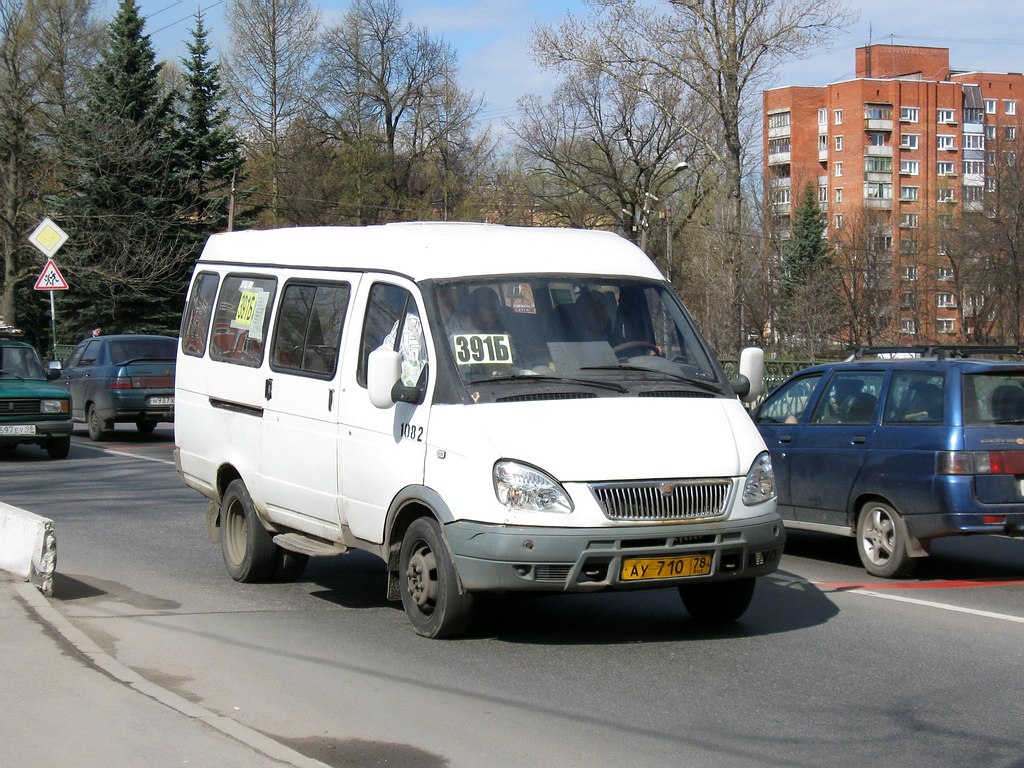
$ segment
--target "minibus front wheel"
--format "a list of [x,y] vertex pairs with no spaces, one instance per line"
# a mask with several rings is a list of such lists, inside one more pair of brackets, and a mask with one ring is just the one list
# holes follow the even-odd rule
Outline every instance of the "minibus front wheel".
[[278,549],[259,519],[247,488],[241,479],[235,479],[229,485],[222,498],[220,516],[220,538],[223,557],[228,573],[234,580],[245,583],[262,582],[271,579],[277,566]]
[[449,638],[461,635],[467,629],[471,616],[473,602],[472,593],[460,591],[454,564],[439,525],[433,517],[420,517],[412,522],[402,540],[399,569],[401,597],[405,611],[416,633],[429,638]]

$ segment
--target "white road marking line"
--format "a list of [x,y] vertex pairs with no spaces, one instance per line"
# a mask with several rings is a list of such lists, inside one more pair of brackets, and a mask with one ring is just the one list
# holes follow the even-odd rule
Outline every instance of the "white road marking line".
[[906,603],[977,616],[1015,623],[1024,624],[1024,617],[1020,617],[968,608],[961,607],[930,601],[896,595],[858,589],[845,591],[845,594],[866,596]]
[[170,465],[174,465],[173,460],[159,458],[104,447],[93,446],[87,444],[75,443],[75,446],[104,453],[113,456],[121,456]]

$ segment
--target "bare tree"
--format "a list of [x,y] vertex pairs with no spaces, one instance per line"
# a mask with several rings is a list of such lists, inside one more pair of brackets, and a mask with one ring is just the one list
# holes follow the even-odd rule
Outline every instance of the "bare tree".
[[660,12],[640,0],[589,0],[601,18],[597,40],[577,33],[581,25],[570,18],[559,31],[541,30],[539,48],[547,53],[547,62],[579,62],[597,66],[615,77],[615,66],[627,62],[641,66],[645,76],[624,80],[625,87],[644,88],[665,78],[676,80],[694,92],[702,104],[716,116],[716,131],[703,131],[704,126],[684,126],[712,157],[721,164],[727,202],[725,226],[731,234],[725,253],[725,263],[732,272],[731,296],[735,305],[734,328],[739,333],[743,311],[740,292],[743,175],[745,150],[744,116],[779,62],[803,55],[826,41],[851,19],[841,0],[670,0],[668,11]]
[[845,342],[855,345],[894,344],[898,339],[893,313],[895,294],[891,227],[888,217],[871,211],[845,217],[843,226],[833,233],[834,264],[837,269],[846,318]]
[[269,188],[268,214],[272,225],[277,225],[281,206],[281,178],[286,157],[286,130],[308,107],[312,73],[315,67],[320,17],[308,0],[231,0],[227,13],[231,44],[230,55],[224,70],[225,82],[232,96],[241,134],[249,138],[247,146],[253,169],[251,177],[256,182],[263,176]]

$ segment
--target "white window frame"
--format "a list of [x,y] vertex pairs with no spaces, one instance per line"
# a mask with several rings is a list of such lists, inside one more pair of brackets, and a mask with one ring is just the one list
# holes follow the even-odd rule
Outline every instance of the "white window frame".
[[843,214],[835,214],[834,219],[834,229],[841,229],[843,225]]
[[901,332],[908,334],[916,334],[916,322],[912,319],[901,319]]
[[915,123],[919,122],[919,107],[901,106],[900,111],[900,121],[903,122]]
[[937,333],[942,333],[947,334],[956,332],[955,331],[953,318],[937,318],[936,323],[936,329]]
[[955,175],[955,165],[954,161],[937,161],[937,172],[939,176],[948,176]]
[[843,125],[843,110],[839,109],[835,109],[833,115],[834,113],[834,125]]
[[956,308],[955,295],[951,292],[946,293],[937,293],[937,306],[940,308]]
[[916,281],[918,278],[918,268],[914,265],[902,266],[901,273],[901,280]]
[[1004,100],[1005,110],[1006,115],[1017,115],[1017,100],[1008,99]]
[[947,108],[939,108],[937,111],[937,122],[940,124],[953,124],[956,122],[955,117],[955,110]]
[[949,281],[953,279],[953,271],[952,267],[947,267],[941,266],[937,268],[937,279],[940,281]]
[[948,134],[938,134],[936,137],[936,145],[937,149],[942,150],[953,151],[956,149],[955,142],[955,136]]
[[900,149],[909,149],[916,150],[919,145],[919,134],[901,134],[900,141]]
[[901,186],[900,193],[900,201],[907,201],[911,202],[919,200],[919,196],[920,188],[917,186]]
[[900,221],[900,228],[915,229],[919,228],[919,214],[915,213],[902,213]]
[[982,175],[985,171],[985,163],[980,160],[964,160],[962,164],[964,175]]
[[835,188],[835,203],[842,204],[843,200],[843,188]]
[[843,177],[843,162],[835,162],[833,166],[833,175],[836,177]]
[[835,136],[834,139],[834,147],[837,152],[843,150],[843,136]]
[[915,176],[919,175],[920,162],[918,160],[902,159],[900,161],[900,175],[906,175]]
[[818,108],[818,125],[828,125],[828,108]]
[[955,202],[955,192],[954,188],[945,187],[936,189],[936,197],[938,202],[943,203],[951,203]]
[[985,99],[984,101],[986,114],[996,114],[997,110],[997,99]]
[[985,146],[985,138],[983,134],[964,134],[963,139],[963,148],[966,150],[984,150]]

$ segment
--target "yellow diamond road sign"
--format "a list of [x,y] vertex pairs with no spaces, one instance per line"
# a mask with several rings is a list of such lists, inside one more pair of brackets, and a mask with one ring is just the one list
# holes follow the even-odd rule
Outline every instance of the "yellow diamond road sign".
[[49,218],[44,218],[29,237],[29,241],[46,256],[50,258],[57,252],[68,238],[67,234]]

